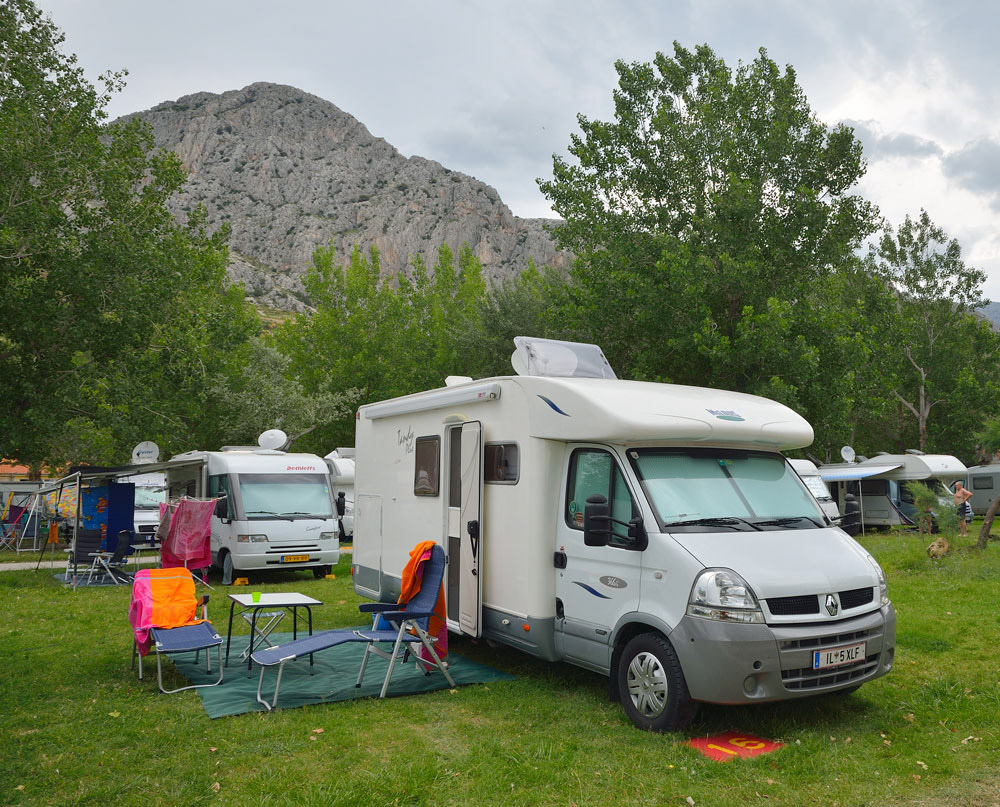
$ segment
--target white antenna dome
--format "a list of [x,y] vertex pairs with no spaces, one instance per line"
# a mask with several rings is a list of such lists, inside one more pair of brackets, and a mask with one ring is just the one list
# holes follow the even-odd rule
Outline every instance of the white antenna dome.
[[279,429],[271,429],[262,433],[258,438],[258,444],[264,449],[281,450],[288,440],[287,434],[283,431]]

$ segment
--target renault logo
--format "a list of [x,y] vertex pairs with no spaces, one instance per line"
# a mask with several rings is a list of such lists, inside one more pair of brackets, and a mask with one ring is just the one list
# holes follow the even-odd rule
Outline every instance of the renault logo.
[[835,616],[838,612],[838,603],[833,594],[827,594],[825,601],[825,606],[830,616]]

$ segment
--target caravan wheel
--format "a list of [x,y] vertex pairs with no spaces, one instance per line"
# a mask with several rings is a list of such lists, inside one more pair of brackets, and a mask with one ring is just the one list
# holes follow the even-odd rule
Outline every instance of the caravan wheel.
[[659,732],[674,731],[685,727],[692,721],[697,711],[697,704],[691,700],[679,662],[672,647],[666,638],[656,633],[645,633],[634,637],[627,643],[620,657],[617,673],[620,698],[625,712],[636,726],[642,729]]

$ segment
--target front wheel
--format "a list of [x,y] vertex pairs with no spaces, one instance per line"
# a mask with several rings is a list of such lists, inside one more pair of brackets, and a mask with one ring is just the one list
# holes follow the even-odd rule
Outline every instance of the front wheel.
[[315,579],[323,579],[332,572],[332,567],[329,565],[324,565],[311,568]]
[[691,700],[679,661],[669,641],[661,635],[654,633],[645,633],[633,637],[622,651],[617,670],[619,692],[624,711],[638,728],[658,732],[667,732],[684,728],[693,720],[697,710],[697,703]]

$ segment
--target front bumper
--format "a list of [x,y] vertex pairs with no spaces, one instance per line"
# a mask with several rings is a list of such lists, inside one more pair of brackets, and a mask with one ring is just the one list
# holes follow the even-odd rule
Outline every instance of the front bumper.
[[[242,552],[237,549],[232,552],[233,568],[241,571],[309,568],[317,566],[328,565],[334,566],[338,563],[340,554],[339,548],[331,549],[302,548],[288,549],[272,548],[263,552]],[[309,561],[282,562],[282,557],[308,555]]]
[[[686,615],[669,637],[680,661],[691,696],[694,700],[725,704],[738,704],[784,700],[854,687],[885,674],[893,667],[895,642],[895,611],[890,604],[868,614],[832,623],[772,626],[764,624],[723,623]],[[866,642],[865,659],[849,664],[820,670],[812,670],[812,652],[821,648],[858,643]]]

